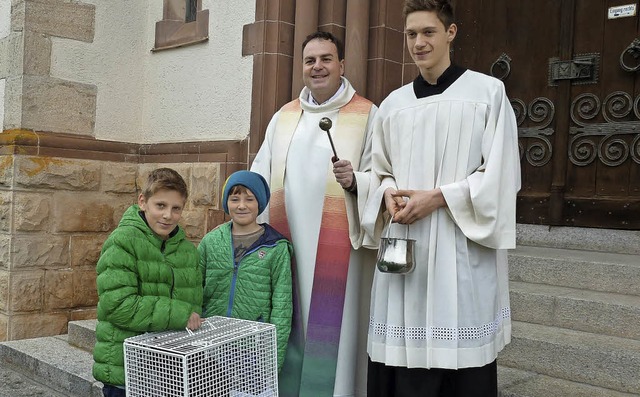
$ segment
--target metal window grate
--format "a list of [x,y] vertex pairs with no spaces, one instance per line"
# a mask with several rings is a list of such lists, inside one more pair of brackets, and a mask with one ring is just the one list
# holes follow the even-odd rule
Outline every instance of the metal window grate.
[[186,0],[186,9],[185,22],[192,22],[196,20],[197,12],[197,0]]
[[277,351],[275,325],[221,317],[210,317],[201,328],[191,334],[185,331],[171,331],[156,333],[148,333],[126,339],[124,345],[127,396],[134,397],[277,397]]

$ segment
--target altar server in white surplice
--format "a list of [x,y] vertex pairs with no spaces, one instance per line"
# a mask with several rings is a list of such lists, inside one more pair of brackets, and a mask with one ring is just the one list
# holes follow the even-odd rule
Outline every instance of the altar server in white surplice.
[[414,81],[392,92],[381,104],[373,123],[372,159],[374,176],[363,222],[370,244],[375,244],[386,229],[389,216],[393,217],[391,237],[408,237],[416,240],[415,271],[404,275],[376,271],[372,290],[368,345],[369,358],[368,397],[437,396],[450,397],[497,396],[496,356],[511,339],[511,317],[508,286],[507,249],[514,248],[516,239],[516,196],[520,186],[520,164],[515,117],[503,85],[499,80],[452,64],[449,57],[450,45],[457,32],[453,19],[453,10],[448,0],[406,0],[404,8],[406,40],[409,52],[421,72]]

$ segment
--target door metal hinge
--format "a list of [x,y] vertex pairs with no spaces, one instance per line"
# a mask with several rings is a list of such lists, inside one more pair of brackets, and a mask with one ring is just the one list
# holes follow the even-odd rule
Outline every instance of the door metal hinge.
[[549,61],[549,86],[557,86],[560,80],[571,80],[572,84],[592,84],[597,83],[598,79],[600,59],[600,54],[595,53],[593,54],[586,54],[576,55],[573,60],[565,61],[561,61],[557,58],[551,58]]

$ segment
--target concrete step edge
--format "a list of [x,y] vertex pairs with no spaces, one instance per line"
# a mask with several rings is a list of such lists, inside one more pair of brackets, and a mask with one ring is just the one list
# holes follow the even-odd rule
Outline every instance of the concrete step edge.
[[97,323],[97,320],[93,319],[91,320],[84,320],[70,321],[68,324],[68,342],[73,345],[89,352],[92,352],[96,342],[96,338],[95,331]]
[[513,321],[512,342],[500,353],[499,360],[503,365],[581,383],[627,393],[635,393],[640,391],[640,379],[637,375],[637,370],[640,366],[640,341],[596,334],[536,324]]
[[100,397],[102,384],[94,379],[91,373],[93,362],[91,353],[71,345],[66,340],[66,335],[58,337],[46,337],[4,342],[0,343],[0,360],[34,375],[48,382],[56,388],[75,396]]
[[590,250],[578,249],[572,249],[561,247],[556,248],[543,246],[537,246],[517,245],[515,249],[509,250],[509,256],[515,256],[530,257],[568,261],[610,264],[615,264],[631,266],[640,268],[640,264],[639,255],[634,253],[598,252]]
[[557,396],[568,397],[572,396],[589,397],[630,397],[637,396],[637,394],[626,393],[559,378],[553,377],[519,369],[498,365],[499,397],[550,397]]
[[640,254],[640,231],[629,230],[604,229],[569,227],[564,227],[540,225],[517,224],[517,244],[522,245],[561,248],[579,249],[591,251],[624,253],[637,255]]
[[578,258],[574,251],[543,249],[530,247],[526,249],[519,248],[509,253],[509,274],[510,280],[542,284],[554,285],[589,290],[640,296],[640,285],[637,281],[640,277],[640,256],[613,255],[603,259],[594,254],[592,258]]
[[640,340],[640,328],[636,326],[640,323],[640,296],[619,294],[586,290],[556,286],[510,281],[510,299],[513,319],[526,322],[577,330],[592,333],[631,339]]

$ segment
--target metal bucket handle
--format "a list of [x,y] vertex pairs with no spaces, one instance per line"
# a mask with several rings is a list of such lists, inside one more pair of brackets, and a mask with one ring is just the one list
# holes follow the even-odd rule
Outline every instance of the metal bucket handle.
[[[390,238],[390,231],[391,225],[393,221],[393,216],[391,216],[388,224],[387,229],[383,238],[388,239]],[[407,224],[406,227],[405,239],[408,239],[409,229],[409,224]]]

